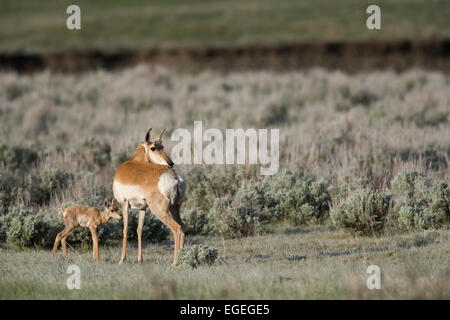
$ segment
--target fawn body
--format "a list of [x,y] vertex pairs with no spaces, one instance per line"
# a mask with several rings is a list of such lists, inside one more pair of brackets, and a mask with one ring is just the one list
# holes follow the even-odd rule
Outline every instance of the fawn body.
[[78,227],[88,227],[91,233],[93,242],[93,256],[94,260],[99,261],[98,240],[97,231],[98,227],[108,222],[110,218],[114,218],[121,219],[119,209],[114,202],[114,198],[109,205],[106,198],[104,204],[106,208],[102,211],[93,207],[83,206],[77,205],[69,207],[61,212],[64,218],[65,228],[57,235],[52,252],[52,254],[55,254],[61,241],[63,253],[67,255],[67,246],[66,241],[68,236]]

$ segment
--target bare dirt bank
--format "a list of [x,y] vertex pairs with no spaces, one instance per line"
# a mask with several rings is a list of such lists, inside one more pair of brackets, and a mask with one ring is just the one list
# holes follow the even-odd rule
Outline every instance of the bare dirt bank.
[[259,69],[282,70],[300,69],[318,66],[333,70],[341,70],[351,73],[370,70],[390,69],[400,71],[412,68],[420,68],[450,73],[450,39],[448,40],[420,42],[411,41],[383,42],[318,43],[305,43],[279,46],[275,47],[263,46],[253,46],[232,48],[166,49],[157,49],[126,51],[122,51],[115,53],[105,53],[99,50],[75,51],[56,53],[34,54],[0,54],[0,69],[25,73],[47,70],[54,72],[71,73],[82,72],[100,68],[107,69],[114,69],[121,68],[144,62],[162,64],[193,71],[210,68],[225,71],[238,69],[251,70]]

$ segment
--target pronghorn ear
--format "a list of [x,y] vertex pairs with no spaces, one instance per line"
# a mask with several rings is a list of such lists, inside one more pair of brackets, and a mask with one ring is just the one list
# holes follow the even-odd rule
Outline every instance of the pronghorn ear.
[[152,143],[151,142],[150,137],[150,135],[152,128],[150,128],[146,134],[145,138],[145,142],[148,144]]
[[155,141],[157,141],[161,142],[162,137],[165,131],[165,129],[163,129],[163,130],[155,139]]
[[106,197],[104,201],[104,206],[107,207],[108,207],[108,201]]

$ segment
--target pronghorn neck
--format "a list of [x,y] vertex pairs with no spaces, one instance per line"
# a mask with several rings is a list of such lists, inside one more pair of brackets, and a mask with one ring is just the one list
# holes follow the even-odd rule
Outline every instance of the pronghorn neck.
[[146,153],[145,147],[144,146],[144,142],[141,142],[136,149],[134,154],[131,158],[131,160],[133,160],[145,162],[150,162]]

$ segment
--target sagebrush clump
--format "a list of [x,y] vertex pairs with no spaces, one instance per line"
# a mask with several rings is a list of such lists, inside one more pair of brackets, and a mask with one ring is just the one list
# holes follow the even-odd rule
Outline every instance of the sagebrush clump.
[[6,214],[11,203],[15,201],[15,192],[17,188],[16,183],[16,179],[14,175],[8,171],[0,168],[0,216]]
[[226,197],[216,199],[210,212],[211,220],[212,218],[213,228],[217,233],[226,238],[235,238],[253,236],[259,233],[261,225],[261,215],[252,207],[241,207],[234,206],[230,197],[226,196]]
[[18,170],[16,169],[26,170],[31,168],[37,163],[38,159],[38,152],[32,148],[20,146],[12,146],[1,142],[0,147],[0,168],[3,164],[3,166],[11,170]]
[[322,178],[317,181],[315,177],[307,172],[305,168],[301,167],[297,167],[275,177],[267,177],[263,179],[266,186],[267,194],[272,196],[271,201],[273,209],[272,213],[277,219],[284,218],[288,220],[292,225],[304,225],[324,222],[329,216],[329,205],[331,201],[331,195],[330,190],[331,186],[329,182]]
[[383,230],[389,210],[390,206],[391,195],[365,189],[361,189],[354,192],[347,198],[334,207],[331,213],[331,217],[333,224],[337,227],[351,231],[353,233],[367,235],[380,233]]
[[198,245],[194,245],[189,247],[185,247],[179,250],[177,254],[179,264],[183,266],[187,266],[192,268],[196,268],[202,265],[213,265],[216,260],[218,256],[218,249],[206,246]]
[[271,181],[267,178],[257,181],[244,181],[236,192],[235,199],[236,206],[250,208],[255,211],[263,223],[267,223],[279,220],[282,216],[282,213],[280,209],[280,199],[279,190],[276,190],[270,185]]
[[198,209],[191,209],[183,212],[182,215],[182,220],[185,230],[185,235],[205,235],[209,234],[212,229],[211,223],[206,213]]
[[243,171],[232,168],[223,170],[222,166],[218,168],[210,166],[200,168],[199,166],[186,172],[186,180],[189,184],[189,192],[186,193],[186,198],[183,207],[190,209],[198,208],[206,212],[210,210],[216,198],[219,198],[228,195],[233,197],[241,183],[245,178]]
[[49,169],[40,170],[30,174],[27,178],[23,192],[23,196],[28,203],[36,205],[42,205],[47,204],[55,193],[61,191],[67,187],[74,177],[73,173],[54,168],[47,168]]
[[441,226],[449,212],[449,193],[447,183],[442,183],[433,185],[431,179],[427,177],[425,173],[417,170],[410,170],[400,173],[392,180],[392,189],[395,199],[395,207],[398,211],[398,221],[400,226],[408,230],[422,230],[435,229]]
[[53,244],[54,238],[60,230],[62,225],[44,213],[33,207],[27,207],[21,204],[12,207],[4,218],[2,222],[8,226],[6,236],[8,243],[24,248],[24,247],[37,246],[49,247]]

